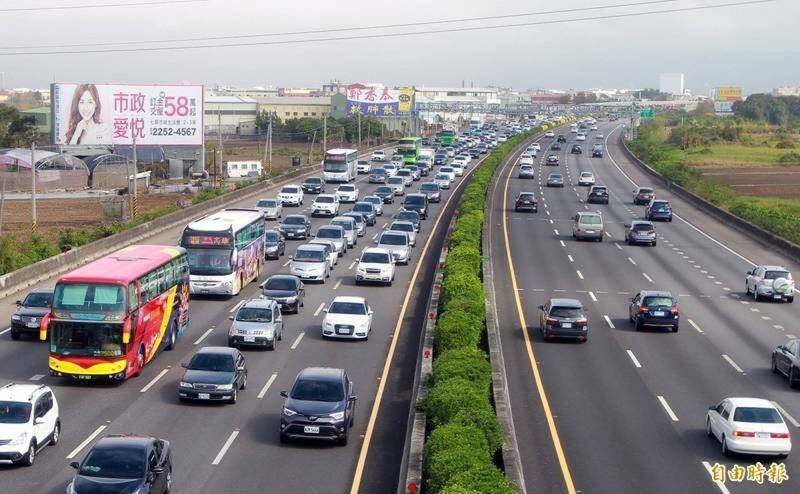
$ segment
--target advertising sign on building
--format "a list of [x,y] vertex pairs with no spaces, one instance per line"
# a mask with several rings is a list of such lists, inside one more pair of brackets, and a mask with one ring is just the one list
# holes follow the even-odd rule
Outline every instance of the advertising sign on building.
[[58,145],[132,145],[134,136],[138,145],[200,146],[203,142],[203,85],[156,85],[72,84],[53,83],[51,87],[52,103],[52,141]]
[[714,105],[716,114],[721,116],[732,115],[733,113],[733,103],[737,101],[742,101],[742,87],[715,87],[713,94]]
[[360,115],[379,117],[406,115],[411,112],[413,104],[413,88],[392,89],[383,85],[368,85],[358,83],[347,86],[347,115]]

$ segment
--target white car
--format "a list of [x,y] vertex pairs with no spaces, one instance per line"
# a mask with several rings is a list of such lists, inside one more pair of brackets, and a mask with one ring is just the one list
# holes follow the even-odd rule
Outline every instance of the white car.
[[300,186],[296,185],[284,185],[278,194],[277,198],[281,202],[282,206],[299,206],[303,204],[304,194]]
[[600,133],[599,133],[595,135],[595,138],[598,139],[604,139],[604,135]]
[[330,268],[327,247],[319,244],[304,244],[297,247],[290,261],[289,270],[291,275],[296,276],[302,280],[307,281],[319,281],[324,283],[326,278],[330,276]]
[[337,196],[332,194],[320,194],[315,199],[311,207],[311,215],[314,216],[322,215],[331,216],[336,216],[339,212],[340,206],[340,202]]
[[347,216],[337,216],[331,220],[331,225],[342,227],[345,233],[345,236],[348,248],[355,246],[357,242],[357,227],[354,218]]
[[435,175],[435,176],[433,181],[442,189],[449,189],[452,181],[449,174],[439,173]]
[[369,174],[371,171],[372,167],[369,161],[365,160],[358,160],[356,165],[356,169],[358,174]]
[[578,133],[578,129],[577,126],[573,126],[575,127],[571,127],[570,132],[571,133],[577,134]]
[[413,174],[411,170],[407,168],[400,168],[395,176],[403,178],[405,187],[410,187],[414,180]]
[[384,151],[382,150],[377,150],[372,153],[371,160],[377,162],[385,162],[386,160],[386,156]]
[[554,138],[555,136],[554,132],[552,131],[548,131],[545,133],[545,137],[548,138]]
[[325,309],[325,315],[322,325],[322,338],[330,338],[361,339],[367,340],[371,331],[373,312],[366,300],[362,297],[344,296],[334,297],[329,307]]
[[373,195],[362,198],[363,201],[372,203],[375,209],[376,216],[383,216],[383,202],[380,197]]
[[709,407],[706,419],[706,431],[709,436],[720,440],[723,456],[730,452],[757,455],[777,455],[785,458],[791,451],[791,435],[781,415],[773,404],[768,400],[756,398],[726,398],[716,405]]
[[0,458],[19,465],[32,466],[40,450],[48,445],[55,445],[59,441],[61,428],[58,403],[51,389],[44,385],[11,383],[0,388]]
[[578,186],[590,186],[595,184],[595,178],[592,172],[587,172],[585,171],[580,174],[578,181]]
[[585,141],[586,139],[586,135],[582,133],[579,133],[576,137],[576,141]]
[[746,282],[746,289],[747,295],[752,295],[756,301],[760,299],[784,300],[790,303],[794,301],[795,284],[792,275],[788,269],[782,266],[762,265],[756,267],[747,273]]
[[408,264],[411,256],[411,248],[408,235],[406,232],[396,231],[384,231],[376,242],[378,247],[383,248],[391,252],[396,263],[401,264]]
[[405,178],[401,177],[394,176],[387,179],[386,185],[391,188],[396,196],[401,196],[405,194]]
[[520,165],[534,165],[534,157],[530,154],[524,154],[520,157],[519,164]]
[[532,146],[529,146],[537,151],[541,151],[541,147],[539,143],[537,142],[536,142],[530,145]]
[[329,268],[332,270],[338,263],[338,254],[336,244],[331,240],[315,238],[310,241],[309,244],[317,244],[325,246],[328,248],[328,253]]
[[386,173],[387,177],[391,177],[395,176],[398,170],[398,166],[394,163],[390,163],[383,166],[384,170],[386,170]]
[[395,263],[392,254],[386,249],[376,247],[364,249],[358,262],[355,280],[356,285],[368,282],[382,283],[391,286],[395,276]]
[[339,201],[343,203],[353,203],[358,201],[359,189],[354,186],[356,185],[348,184],[342,184],[336,189],[335,194]]
[[452,166],[446,166],[444,167],[440,167],[439,172],[439,174],[442,174],[447,175],[451,182],[455,181],[456,173],[455,168]]
[[504,134],[499,134],[497,138],[498,142],[506,142],[507,140],[507,136]]
[[262,198],[257,201],[256,208],[264,214],[265,219],[277,219],[282,217],[282,206],[281,202],[276,199],[266,198]]
[[396,154],[391,156],[391,164],[399,165],[403,163],[403,156],[398,154]]
[[591,131],[596,131],[598,130],[598,126],[594,125],[593,124],[590,128]]
[[393,221],[386,231],[399,231],[406,232],[409,237],[409,243],[413,248],[416,243],[416,231],[414,223],[407,221]]

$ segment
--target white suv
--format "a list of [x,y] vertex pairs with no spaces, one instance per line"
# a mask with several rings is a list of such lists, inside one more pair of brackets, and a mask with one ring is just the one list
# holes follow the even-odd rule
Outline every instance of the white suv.
[[784,300],[790,303],[794,301],[795,284],[791,274],[787,268],[780,266],[761,265],[757,266],[747,273],[746,282],[746,293],[753,296],[755,300],[764,299]]
[[51,389],[43,385],[9,383],[0,389],[0,460],[9,461],[15,464],[30,466],[34,463],[36,454],[48,444],[55,445],[60,437],[60,423],[58,403]]

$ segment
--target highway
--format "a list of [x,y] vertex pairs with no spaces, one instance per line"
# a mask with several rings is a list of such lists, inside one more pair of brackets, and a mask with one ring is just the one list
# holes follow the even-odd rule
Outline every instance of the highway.
[[[621,129],[616,123],[603,122],[598,131],[606,136],[602,141],[590,132],[580,155],[569,154],[576,135],[562,129],[568,140],[559,153],[562,162],[559,167],[537,165],[535,180],[517,179],[514,160],[507,162],[490,194],[489,238],[501,336],[516,434],[520,449],[527,492],[652,493],[800,492],[800,455],[792,454],[785,461],[789,480],[780,485],[750,481],[713,483],[708,468],[718,462],[728,466],[753,464],[757,459],[767,467],[775,458],[723,457],[719,442],[705,435],[705,418],[708,407],[731,395],[766,398],[779,405],[791,432],[800,438],[800,400],[785,378],[771,373],[770,359],[773,348],[800,333],[796,304],[756,302],[744,295],[744,279],[753,264],[781,264],[798,274],[800,266],[696,210],[685,202],[656,187],[657,197],[670,199],[677,217],[670,223],[656,223],[659,240],[657,247],[625,245],[623,224],[642,217],[645,208],[631,204],[634,185],[651,185],[646,176],[629,162],[617,143]],[[590,322],[587,343],[544,342],[539,332],[539,306],[552,297],[577,298],[584,304]],[[654,329],[636,333],[627,315],[629,299],[642,289],[668,290],[679,299],[681,328],[677,334]],[[607,233],[603,242],[578,242],[572,239],[572,219],[577,211],[601,210]],[[581,171],[591,171],[610,191],[610,205],[586,205],[587,188],[575,185]],[[534,191],[539,199],[539,213],[514,212],[514,199],[519,191]],[[544,187],[549,172],[565,173],[564,189]],[[593,143],[604,142],[604,158],[590,158]],[[542,139],[540,158],[547,156],[552,139]]]
[[[42,450],[32,468],[1,466],[2,493],[62,493],[74,472],[68,465],[73,459],[80,460],[96,438],[112,433],[135,433],[162,437],[172,442],[174,493],[270,492],[348,493],[356,480],[362,492],[390,492],[396,488],[420,335],[435,262],[444,237],[443,232],[465,179],[458,178],[439,204],[431,204],[429,220],[424,221],[409,266],[399,266],[393,287],[354,286],[355,262],[363,248],[370,245],[400,207],[399,196],[393,205],[385,205],[383,215],[339,262],[325,285],[308,284],[305,305],[298,315],[285,315],[283,340],[275,352],[244,350],[248,368],[248,386],[235,405],[178,403],[177,384],[183,370],[179,366],[204,345],[227,345],[228,318],[242,300],[259,296],[258,284],[250,283],[239,296],[231,298],[192,298],[190,305],[190,326],[173,351],[161,354],[146,367],[141,376],[119,385],[85,384],[49,377],[47,366],[47,345],[35,340],[12,341],[7,331],[0,333],[0,386],[10,381],[44,383],[53,388],[61,408],[62,433],[59,445]],[[279,444],[279,418],[283,401],[278,392],[288,389],[299,371],[308,366],[345,367],[354,383],[358,397],[355,422],[347,447],[309,443]],[[323,341],[320,331],[324,307],[337,295],[364,295],[375,311],[372,336],[367,342]],[[259,281],[275,273],[288,272],[288,260],[299,241],[288,241],[286,257],[266,263]],[[182,226],[149,239],[147,243],[176,245]],[[14,308],[10,299],[0,301],[0,320],[9,320]],[[363,174],[357,181],[361,198],[375,190]],[[307,212],[314,196],[306,196],[305,207],[284,209],[284,216],[300,210]],[[312,232],[330,220],[314,218]],[[234,207],[253,207],[255,199],[230,205]],[[414,183],[406,192],[415,190],[432,175]],[[380,389],[383,404],[372,413]],[[361,451],[367,434],[373,448]],[[274,197],[277,189],[268,189],[263,197]],[[327,192],[332,193],[336,185],[328,185]],[[53,286],[55,278],[41,285]],[[342,205],[342,212],[350,210],[349,205]],[[431,254],[421,261],[424,251]]]

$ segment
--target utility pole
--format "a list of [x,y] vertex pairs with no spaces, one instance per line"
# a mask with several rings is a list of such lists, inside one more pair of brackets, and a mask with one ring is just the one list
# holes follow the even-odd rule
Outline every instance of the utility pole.
[[36,233],[37,227],[36,193],[36,175],[35,166],[36,162],[35,157],[35,140],[31,144],[31,158],[30,163],[32,175],[32,192],[31,196],[32,200],[32,222],[31,229],[32,233]]
[[327,150],[327,114],[323,113],[323,156],[326,154]]
[[313,135],[309,149],[307,161],[307,164],[310,164],[314,145],[317,131],[315,130],[313,134]]
[[361,145],[361,113],[359,113],[357,114],[358,122],[358,146],[360,149]]
[[272,174],[272,158],[273,136],[273,132],[272,113],[270,112],[269,122],[268,127],[268,173]]
[[[223,164],[223,149],[222,145],[221,122],[221,110],[222,109],[218,108],[218,143],[219,165],[220,169]],[[215,182],[214,187],[216,190],[216,172],[215,175]]]
[[[269,139],[271,128],[271,118],[268,124],[268,128],[266,132],[265,133],[265,141],[264,156],[262,164],[266,164],[267,162],[267,156],[269,145]],[[268,173],[272,171],[268,169]]]
[[138,165],[137,148],[135,131],[134,130],[133,139],[132,153],[133,169],[133,191],[131,211],[131,217],[134,218],[138,215]]
[[2,185],[2,189],[0,189],[0,236],[2,233],[2,226],[5,196],[6,181],[4,177]]

